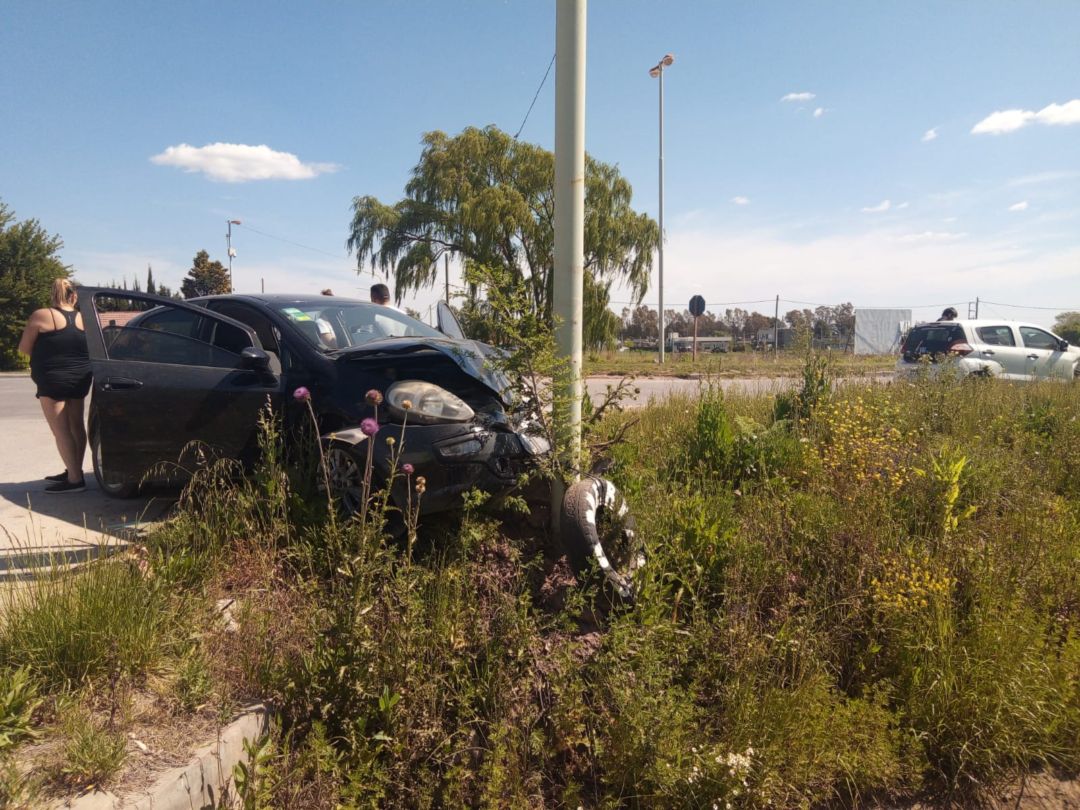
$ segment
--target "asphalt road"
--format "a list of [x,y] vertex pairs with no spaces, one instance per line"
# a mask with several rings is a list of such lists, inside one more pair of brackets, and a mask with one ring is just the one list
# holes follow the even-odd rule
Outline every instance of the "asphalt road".
[[[128,500],[111,499],[99,490],[93,476],[89,452],[85,460],[86,492],[58,495],[46,495],[44,476],[58,472],[62,465],[52,437],[34,394],[34,385],[27,375],[0,375],[0,433],[4,450],[0,454],[0,556],[15,550],[41,547],[74,548],[100,544],[109,536],[122,533],[133,524],[159,519],[172,504],[172,500],[161,496]],[[703,381],[669,378],[642,378],[633,383],[640,393],[627,403],[629,407],[642,406],[655,399],[662,399],[674,393],[697,396],[700,392]],[[776,390],[790,384],[790,380],[747,379],[719,381],[724,389],[758,393]],[[587,386],[595,404],[599,402],[608,386],[617,384],[618,377],[594,377],[587,380]]]
[[118,500],[109,498],[96,487],[88,451],[85,461],[86,492],[58,495],[46,494],[44,476],[56,473],[63,467],[53,439],[34,394],[34,385],[27,375],[0,375],[0,523],[0,556],[15,550],[46,548],[74,548],[100,545],[108,536],[122,533],[126,525],[159,518],[172,502],[159,497]]

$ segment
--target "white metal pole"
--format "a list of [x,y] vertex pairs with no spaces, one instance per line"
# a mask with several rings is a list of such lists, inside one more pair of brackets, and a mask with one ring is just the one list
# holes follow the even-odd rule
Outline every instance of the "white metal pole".
[[659,65],[659,159],[658,164],[659,186],[659,227],[660,237],[658,253],[659,329],[659,361],[661,365],[665,363],[665,328],[664,303],[664,146],[663,60]]
[[557,409],[556,418],[564,420],[555,430],[569,442],[567,461],[571,470],[577,470],[580,457],[580,446],[584,247],[586,37],[587,0],[556,0],[556,89],[554,259],[553,312],[556,318],[556,340],[558,352],[569,361],[569,378],[559,392],[567,407]]
[[227,220],[227,250],[230,294],[234,291],[232,267],[231,229],[232,224],[232,220]]

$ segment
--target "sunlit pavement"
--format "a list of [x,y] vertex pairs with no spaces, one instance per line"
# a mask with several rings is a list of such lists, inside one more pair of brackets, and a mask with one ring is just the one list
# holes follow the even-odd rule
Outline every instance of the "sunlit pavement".
[[173,502],[159,497],[122,500],[109,498],[96,487],[88,454],[85,462],[87,491],[71,494],[46,494],[44,476],[58,472],[63,465],[34,393],[35,388],[28,376],[0,374],[0,540],[0,579],[16,576],[27,569],[49,564],[80,561],[96,554],[101,547],[132,535],[142,523],[159,519]]

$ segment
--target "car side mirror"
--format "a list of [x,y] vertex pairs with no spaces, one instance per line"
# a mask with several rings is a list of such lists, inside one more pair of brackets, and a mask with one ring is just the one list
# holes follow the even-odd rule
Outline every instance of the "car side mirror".
[[246,347],[241,352],[241,367],[245,369],[260,371],[269,371],[270,359],[268,354],[260,348],[252,347]]
[[1067,340],[1063,339],[1059,339],[1058,344],[1058,350],[1062,352],[1066,352],[1069,348],[1069,344]]

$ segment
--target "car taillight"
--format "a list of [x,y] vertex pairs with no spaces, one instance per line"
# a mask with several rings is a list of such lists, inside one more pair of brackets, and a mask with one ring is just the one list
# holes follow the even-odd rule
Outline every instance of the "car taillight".
[[947,351],[949,355],[965,356],[973,352],[973,347],[966,342],[961,340],[950,344]]

